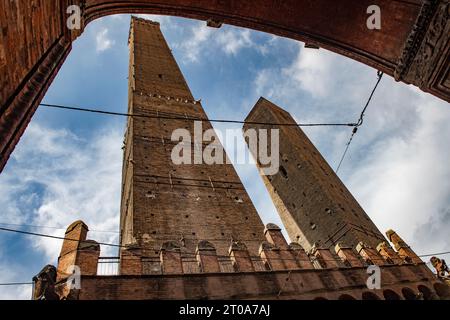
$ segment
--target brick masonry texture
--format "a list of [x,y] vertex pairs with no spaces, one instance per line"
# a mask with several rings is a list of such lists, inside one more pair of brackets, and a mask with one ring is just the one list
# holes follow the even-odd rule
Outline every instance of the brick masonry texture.
[[[129,120],[125,141],[122,206],[121,217],[122,245],[137,245],[146,250],[142,254],[149,257],[158,255],[162,244],[168,241],[178,242],[184,255],[194,255],[199,240],[208,240],[215,246],[219,255],[227,255],[231,239],[246,241],[248,248],[253,255],[258,255],[259,244],[264,240],[263,234],[264,226],[232,165],[210,165],[204,164],[174,165],[171,159],[171,154],[176,143],[171,141],[172,132],[177,129],[187,129],[194,137],[194,120],[175,120],[140,118],[134,118]],[[195,102],[187,84],[161,32],[158,24],[134,18],[132,22],[130,37],[130,67],[129,112],[135,114],[199,118],[207,118],[200,102]],[[204,131],[213,128],[209,122],[202,122]]]
[[[375,249],[380,242],[387,241],[312,143],[299,127],[286,126],[280,127],[253,125],[247,124],[244,129],[254,128],[279,129],[280,133],[280,171],[275,175],[262,177],[292,241],[298,242],[308,251],[314,244],[331,249],[340,242],[355,248],[361,240]],[[251,122],[266,123],[296,123],[291,115],[262,97],[245,121]]]

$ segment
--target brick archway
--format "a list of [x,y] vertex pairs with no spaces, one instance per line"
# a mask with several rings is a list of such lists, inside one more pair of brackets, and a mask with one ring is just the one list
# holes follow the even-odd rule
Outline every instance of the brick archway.
[[[208,21],[211,26],[219,26],[223,23],[259,30],[305,42],[310,46],[323,48],[351,58],[382,71],[398,80],[418,86],[423,90],[450,102],[449,67],[449,0],[345,0],[331,4],[329,0],[267,0],[263,1],[217,0],[137,0],[60,0],[56,1],[38,0],[17,0],[0,3],[1,26],[0,47],[0,171],[5,165],[7,160],[31,119],[36,109],[71,49],[72,43],[83,31],[71,31],[66,27],[67,7],[74,4],[82,8],[83,25],[107,15],[126,13],[162,14]],[[369,17],[366,9],[371,5],[377,5],[381,8],[382,30],[368,30],[366,22]]]

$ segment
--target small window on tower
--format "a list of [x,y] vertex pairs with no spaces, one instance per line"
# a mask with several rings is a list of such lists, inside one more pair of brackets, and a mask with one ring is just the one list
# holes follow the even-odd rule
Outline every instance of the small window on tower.
[[163,75],[161,74],[158,75],[161,80],[163,79]]
[[234,199],[236,203],[242,204],[244,202],[242,198],[238,197],[234,197],[236,198]]
[[288,179],[288,174],[286,169],[282,166],[280,166],[280,172],[282,176],[286,179]]

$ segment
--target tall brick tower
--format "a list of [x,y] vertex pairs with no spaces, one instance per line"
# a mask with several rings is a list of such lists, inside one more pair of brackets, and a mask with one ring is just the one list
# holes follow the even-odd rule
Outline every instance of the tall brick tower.
[[[145,115],[157,118],[134,117],[129,119],[125,140],[121,213],[121,242],[122,246],[137,247],[144,250],[138,254],[159,259],[158,253],[163,243],[172,241],[178,244],[185,255],[194,255],[199,241],[204,240],[211,242],[216,247],[218,255],[227,255],[231,241],[246,241],[250,253],[257,256],[260,241],[264,240],[263,232],[264,227],[252,203],[232,165],[226,164],[209,165],[205,164],[174,165],[170,157],[177,142],[170,141],[173,131],[177,129],[187,129],[194,138],[194,121],[186,118],[208,119],[199,101],[195,101],[185,80],[160,30],[160,24],[133,17],[130,30],[129,112],[136,115]],[[203,132],[213,127],[208,121],[202,121]],[[192,154],[195,148],[199,148],[203,151],[207,143],[198,146],[192,141]],[[221,144],[217,139],[214,144]],[[163,119],[168,117],[177,119]]]
[[[300,128],[291,126],[280,127],[280,168],[279,173],[273,176],[262,176],[292,241],[299,242],[305,249],[309,249],[315,244],[328,248],[334,248],[337,243],[342,242],[349,246],[356,248],[361,241],[375,249],[381,242],[386,241],[384,237],[348,190]],[[287,123],[296,123],[290,114],[262,97],[246,120],[250,122]],[[258,125],[246,125],[245,129],[262,127]]]

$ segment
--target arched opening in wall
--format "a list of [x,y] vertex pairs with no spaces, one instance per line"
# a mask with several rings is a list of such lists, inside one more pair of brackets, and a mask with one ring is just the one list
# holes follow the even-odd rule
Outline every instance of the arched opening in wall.
[[355,300],[357,299],[352,296],[348,294],[344,294],[340,296],[339,296],[338,300]]
[[440,298],[449,299],[450,299],[450,286],[447,285],[442,283],[435,283],[433,286],[437,294]]
[[402,290],[402,294],[405,299],[408,300],[417,300],[417,295],[412,289],[408,288],[403,288]]
[[381,300],[377,295],[371,292],[364,292],[362,295],[362,300]]
[[387,300],[401,300],[401,296],[396,293],[395,291],[388,289],[383,291],[383,295],[386,301]]
[[433,292],[426,286],[423,285],[419,285],[418,288],[419,292],[421,293],[424,300],[433,300],[434,296]]

